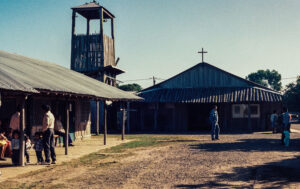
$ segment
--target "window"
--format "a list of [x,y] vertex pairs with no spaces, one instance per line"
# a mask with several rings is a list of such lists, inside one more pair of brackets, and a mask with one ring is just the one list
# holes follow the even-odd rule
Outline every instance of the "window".
[[241,107],[239,106],[234,106],[234,114],[240,114],[241,110]]
[[[235,104],[233,105],[232,106],[232,117],[235,118],[248,118],[248,105],[246,104]],[[250,110],[251,114],[250,117],[253,118],[259,118],[260,116],[260,108],[259,104],[251,104],[250,106]]]
[[260,116],[260,108],[259,104],[252,104],[250,105],[251,117],[254,118],[259,118]]

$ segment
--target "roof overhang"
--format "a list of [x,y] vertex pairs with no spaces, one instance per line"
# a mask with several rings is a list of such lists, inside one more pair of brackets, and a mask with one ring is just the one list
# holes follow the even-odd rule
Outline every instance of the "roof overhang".
[[116,17],[109,11],[104,7],[100,5],[96,2],[90,2],[92,3],[87,3],[82,5],[71,8],[73,10],[82,16],[88,19],[100,19],[100,15],[99,11],[102,7],[103,11],[103,15],[104,19],[112,19]]
[[256,87],[222,87],[218,88],[162,88],[152,89],[139,93],[139,96],[144,98],[146,103],[147,102],[175,103],[250,103],[273,102],[282,102],[282,95],[276,92]]

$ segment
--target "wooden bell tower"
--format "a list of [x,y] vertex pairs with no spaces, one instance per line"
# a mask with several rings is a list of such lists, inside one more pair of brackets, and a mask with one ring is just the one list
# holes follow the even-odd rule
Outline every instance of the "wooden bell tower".
[[[89,76],[113,86],[116,86],[116,76],[124,72],[116,67],[117,63],[115,59],[115,48],[114,25],[114,15],[98,3],[95,1],[94,1],[72,8],[72,31],[71,54],[71,69]],[[75,34],[75,28],[77,13],[86,19],[86,34]],[[90,34],[90,20],[95,20],[99,21],[100,33]],[[104,34],[104,22],[110,22],[110,36]]]

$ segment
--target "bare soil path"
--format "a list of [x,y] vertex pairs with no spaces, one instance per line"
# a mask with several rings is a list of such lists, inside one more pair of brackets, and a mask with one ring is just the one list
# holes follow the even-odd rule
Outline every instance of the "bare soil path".
[[[269,133],[242,134],[230,135],[223,135],[221,140],[217,141],[204,140],[209,136],[199,136],[198,141],[191,143],[177,144],[156,149],[142,151],[133,158],[124,159],[121,165],[112,168],[107,172],[105,177],[95,177],[101,181],[101,188],[209,188],[213,187],[218,188],[282,188],[286,187],[293,188],[300,188],[300,135],[296,133],[292,135],[292,146],[288,147],[281,146],[279,140],[280,134],[273,134]],[[112,178],[122,178],[114,182]],[[110,182],[105,182],[104,178],[108,180]],[[192,135],[191,138],[196,138]]]
[[[95,167],[95,161],[89,164],[93,167],[83,166],[70,166],[66,167],[62,166],[54,167],[46,172],[39,173],[31,176],[17,178],[19,183],[27,183],[31,183],[31,188],[39,187],[48,188],[300,188],[300,133],[291,133],[292,142],[290,147],[285,147],[280,144],[280,134],[273,134],[270,132],[261,132],[263,133],[245,134],[233,134],[221,135],[221,140],[215,141],[209,140],[209,135],[192,135],[176,136],[178,140],[181,136],[183,140],[161,146],[149,147],[127,150],[122,157],[122,153],[105,159],[99,159],[98,163],[100,167]],[[40,181],[44,185],[39,185]]]

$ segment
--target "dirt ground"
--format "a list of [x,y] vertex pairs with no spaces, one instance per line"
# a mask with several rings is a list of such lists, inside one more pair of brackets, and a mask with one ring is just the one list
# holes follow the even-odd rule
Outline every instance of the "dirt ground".
[[[72,147],[69,147],[68,151],[68,155],[65,155],[65,148],[61,145],[57,145],[55,151],[56,151],[57,163],[59,165],[61,164],[83,156],[91,153],[97,151],[115,146],[128,141],[122,141],[120,136],[109,135],[107,139],[107,145],[103,145],[103,135],[99,136],[95,136],[82,140],[78,140],[72,143],[76,146]],[[19,174],[24,174],[42,169],[46,167],[45,165],[36,165],[37,160],[35,153],[32,148],[30,151],[30,163],[24,167],[12,166],[11,158],[7,158],[6,161],[0,161],[0,172],[1,170],[0,182],[7,180],[7,179],[15,177],[21,175]]]
[[127,155],[121,153],[106,159],[101,159],[106,153],[95,154],[99,156],[98,164],[93,163],[82,165],[76,163],[64,166],[53,166],[45,171],[39,172],[35,172],[12,179],[1,184],[9,187],[12,182],[24,183],[24,188],[300,188],[300,133],[291,133],[291,146],[287,147],[280,145],[280,134],[272,134],[271,131],[251,134],[223,134],[219,141],[211,141],[208,134],[176,136],[177,140],[166,145],[133,149],[127,151]]

